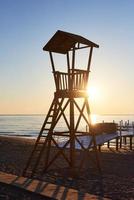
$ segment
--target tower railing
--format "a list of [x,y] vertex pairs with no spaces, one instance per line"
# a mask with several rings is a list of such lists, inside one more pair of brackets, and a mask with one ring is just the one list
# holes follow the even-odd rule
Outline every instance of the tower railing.
[[54,73],[56,88],[57,91],[74,91],[76,90],[81,91],[85,91],[87,87],[88,78],[89,72],[85,70],[81,70],[75,69],[73,72],[71,69],[69,73],[66,73],[57,71]]

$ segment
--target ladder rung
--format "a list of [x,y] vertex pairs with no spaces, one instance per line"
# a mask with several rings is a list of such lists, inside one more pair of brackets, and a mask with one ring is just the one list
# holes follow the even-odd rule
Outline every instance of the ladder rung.
[[42,140],[40,139],[37,144],[37,145],[40,144],[44,144],[45,141],[44,136]]
[[37,145],[45,144],[44,143],[44,142],[38,142]]
[[40,139],[37,144],[40,143],[44,143],[45,141],[44,136],[41,136]]
[[51,129],[47,128],[43,129],[46,130],[47,130],[47,131]]
[[44,138],[48,136],[46,135],[42,135],[41,137],[44,139]]
[[52,122],[46,122],[46,124],[52,124]]

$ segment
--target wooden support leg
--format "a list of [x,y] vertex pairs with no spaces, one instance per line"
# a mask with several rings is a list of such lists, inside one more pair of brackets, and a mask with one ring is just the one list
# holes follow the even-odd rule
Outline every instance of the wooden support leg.
[[75,127],[74,129],[75,123],[74,119],[75,121],[74,114],[74,103],[73,99],[70,99],[70,159],[72,170],[75,166],[75,129],[74,131]]
[[99,152],[101,152],[101,145],[99,145],[98,148]]
[[128,144],[127,143],[125,135],[123,138],[124,140],[124,145]]
[[120,135],[120,148],[122,148],[122,137]]
[[94,135],[92,135],[93,139],[93,145],[94,145],[93,149],[95,153],[97,165],[98,170],[100,174],[102,174],[101,165],[100,164],[100,160],[98,152],[96,143],[96,139]]
[[109,149],[110,145],[110,141],[107,142],[107,146]]
[[48,143],[46,147],[46,154],[45,152],[46,156],[45,161],[45,166],[47,167],[49,159],[50,152],[51,144],[51,140],[53,139],[49,138]]
[[130,136],[130,150],[132,150],[132,136]]
[[116,141],[116,150],[118,150],[118,140],[119,138],[117,136]]

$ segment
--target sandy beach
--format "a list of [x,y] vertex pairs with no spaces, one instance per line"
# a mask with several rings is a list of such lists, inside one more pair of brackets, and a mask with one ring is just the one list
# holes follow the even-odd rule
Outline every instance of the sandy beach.
[[[53,183],[66,186],[72,188],[76,189],[80,191],[89,193],[99,195],[113,199],[134,199],[134,151],[131,151],[126,148],[124,149],[119,149],[119,151],[116,151],[115,148],[107,149],[106,147],[102,149],[100,155],[102,171],[102,175],[101,177],[92,170],[87,170],[77,176],[73,179],[60,177],[53,174],[47,174],[43,176],[43,180]],[[17,137],[4,137],[0,136],[0,169],[1,171],[18,175],[21,175],[31,151],[32,151],[33,145],[35,141],[34,139],[30,139]],[[61,165],[63,163],[61,159]]]

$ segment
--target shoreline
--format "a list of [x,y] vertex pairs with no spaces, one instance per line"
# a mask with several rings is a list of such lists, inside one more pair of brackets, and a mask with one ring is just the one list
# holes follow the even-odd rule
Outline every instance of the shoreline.
[[4,135],[0,134],[0,138],[3,137],[3,138],[6,137],[11,138],[9,137],[14,138],[18,138],[22,139],[20,138],[24,139],[22,138],[32,139],[36,139],[37,137],[38,136],[28,135],[23,135],[15,134],[17,135],[12,135],[4,134],[6,135],[2,134]]

